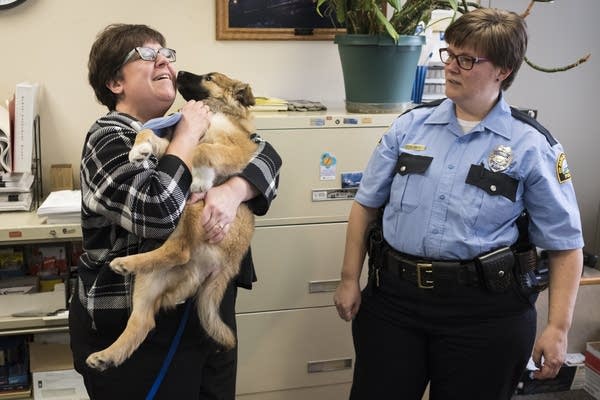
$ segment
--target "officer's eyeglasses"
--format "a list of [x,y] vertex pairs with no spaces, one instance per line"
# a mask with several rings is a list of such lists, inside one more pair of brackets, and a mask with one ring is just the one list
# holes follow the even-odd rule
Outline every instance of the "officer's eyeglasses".
[[447,65],[451,64],[452,60],[456,60],[459,67],[464,70],[471,70],[474,66],[476,64],[487,61],[491,61],[489,59],[482,57],[475,57],[464,55],[457,55],[453,53],[447,48],[440,48],[439,51],[440,58],[443,63]]
[[170,62],[176,62],[176,51],[172,49],[168,48],[162,48],[156,49],[148,47],[135,47],[125,56],[124,60],[119,68],[129,62],[136,54],[141,59],[147,61],[155,61],[159,54],[163,56]]

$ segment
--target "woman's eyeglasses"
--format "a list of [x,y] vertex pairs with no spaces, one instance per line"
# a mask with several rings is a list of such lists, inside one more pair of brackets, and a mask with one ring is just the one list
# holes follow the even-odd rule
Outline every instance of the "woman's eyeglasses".
[[140,59],[147,61],[155,61],[159,54],[163,56],[170,62],[176,62],[176,51],[172,49],[168,48],[162,48],[156,49],[148,47],[135,47],[125,56],[124,60],[119,68],[127,63],[137,54]]
[[475,57],[464,55],[457,55],[448,50],[448,48],[440,48],[439,51],[440,58],[443,63],[447,65],[451,64],[452,60],[456,60],[458,65],[462,69],[467,70],[471,70],[474,66],[476,64],[487,61],[491,61],[489,59],[481,57]]

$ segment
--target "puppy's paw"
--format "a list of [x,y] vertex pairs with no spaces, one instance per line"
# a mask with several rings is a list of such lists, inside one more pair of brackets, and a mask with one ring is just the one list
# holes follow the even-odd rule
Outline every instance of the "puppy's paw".
[[143,142],[141,143],[135,144],[132,148],[129,153],[129,161],[132,163],[138,164],[148,159],[152,153],[153,149],[150,142]]
[[190,188],[192,192],[205,192],[212,188],[216,177],[216,174],[213,168],[202,166],[200,167],[194,167],[192,171],[192,177],[193,175],[192,183]]
[[190,188],[191,192],[195,192],[200,193],[207,192],[213,186],[212,181],[209,181],[198,178],[193,178]]
[[114,361],[110,357],[109,358],[104,350],[99,352],[93,353],[86,359],[86,364],[90,367],[99,371],[103,371],[115,365]]
[[127,261],[127,257],[117,257],[111,261],[109,265],[112,270],[117,273],[121,275],[127,275],[131,274],[135,272],[135,266]]

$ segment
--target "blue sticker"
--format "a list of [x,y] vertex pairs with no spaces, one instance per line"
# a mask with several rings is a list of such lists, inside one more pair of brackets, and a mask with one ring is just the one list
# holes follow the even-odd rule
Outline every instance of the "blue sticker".
[[341,183],[341,187],[344,188],[354,188],[358,187],[362,178],[363,174],[362,172],[349,172],[345,173],[342,173],[341,176],[342,181]]

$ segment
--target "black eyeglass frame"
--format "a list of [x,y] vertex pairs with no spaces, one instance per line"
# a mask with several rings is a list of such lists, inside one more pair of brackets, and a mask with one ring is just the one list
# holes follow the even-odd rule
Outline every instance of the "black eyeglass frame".
[[[464,70],[471,70],[475,65],[482,62],[491,61],[487,58],[483,57],[474,57],[466,55],[457,55],[453,53],[447,48],[440,48],[439,51],[440,59],[443,63],[447,65],[451,64],[452,60],[456,60],[459,67]],[[446,57],[443,55],[446,54]],[[468,63],[465,65],[464,63]]]

